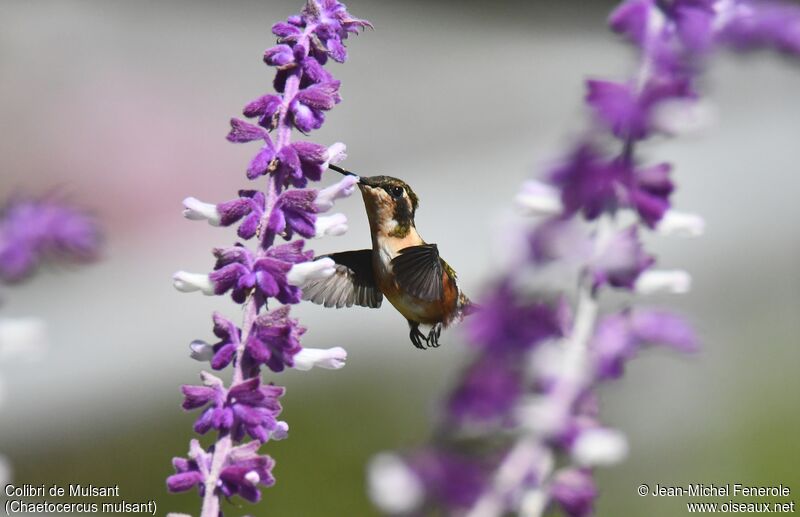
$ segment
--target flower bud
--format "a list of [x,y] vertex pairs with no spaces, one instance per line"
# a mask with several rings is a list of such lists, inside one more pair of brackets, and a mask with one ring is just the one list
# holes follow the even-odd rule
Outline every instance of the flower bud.
[[637,279],[635,285],[635,291],[644,295],[659,293],[683,294],[689,292],[691,285],[691,277],[686,271],[678,270],[649,270],[642,273]]
[[327,257],[293,265],[286,277],[289,285],[300,286],[311,280],[318,280],[327,278],[331,276],[335,273],[335,262],[331,259]]
[[193,220],[207,220],[210,225],[215,226],[220,226],[221,217],[216,205],[203,202],[193,197],[188,197],[183,201],[184,209],[183,214],[186,219]]
[[188,293],[191,292],[200,291],[206,295],[214,295],[214,286],[208,274],[191,273],[183,271],[178,271],[173,276],[173,285],[179,291]]
[[306,371],[316,367],[328,369],[339,369],[343,367],[347,358],[347,351],[341,347],[335,347],[327,349],[303,348],[299,353],[294,356],[294,368],[299,370]]

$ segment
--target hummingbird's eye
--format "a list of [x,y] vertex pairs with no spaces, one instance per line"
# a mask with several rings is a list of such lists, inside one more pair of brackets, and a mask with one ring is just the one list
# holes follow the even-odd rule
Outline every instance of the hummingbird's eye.
[[392,186],[387,189],[391,196],[395,198],[399,198],[402,197],[404,191],[403,187],[397,186]]

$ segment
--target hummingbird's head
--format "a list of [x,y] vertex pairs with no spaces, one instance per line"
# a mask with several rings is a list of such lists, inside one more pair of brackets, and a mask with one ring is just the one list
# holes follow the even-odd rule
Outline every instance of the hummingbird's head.
[[389,176],[373,176],[371,177],[360,177],[358,185],[362,193],[371,228],[374,234],[379,233],[392,237],[405,237],[414,227],[414,220],[415,212],[418,206],[418,198],[411,188],[403,181]]

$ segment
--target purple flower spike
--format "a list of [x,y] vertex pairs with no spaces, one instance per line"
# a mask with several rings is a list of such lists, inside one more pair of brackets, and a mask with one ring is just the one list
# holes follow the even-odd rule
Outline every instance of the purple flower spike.
[[248,354],[255,363],[267,365],[272,371],[281,372],[285,367],[294,367],[294,357],[302,348],[298,339],[304,334],[306,329],[299,325],[298,321],[289,317],[290,309],[287,305],[262,315],[257,319],[246,345]]
[[[183,409],[202,411],[193,428],[200,435],[216,429],[216,443],[206,452],[193,440],[189,459],[175,459],[176,474],[168,478],[169,491],[183,491],[197,485],[203,500],[201,517],[222,517],[221,499],[238,495],[252,503],[261,500],[260,486],[273,486],[272,458],[256,454],[261,443],[286,437],[289,424],[277,420],[284,388],[261,382],[262,365],[277,373],[290,366],[305,371],[315,367],[337,369],[344,365],[346,351],[340,347],[303,350],[299,341],[306,329],[289,316],[289,305],[272,307],[269,303],[294,304],[301,300],[301,286],[307,282],[335,274],[335,262],[329,258],[314,260],[314,251],[304,250],[305,238],[339,235],[348,229],[343,214],[316,216],[330,209],[334,201],[355,191],[354,178],[347,178],[322,192],[307,187],[309,182],[319,181],[330,163],[337,163],[345,157],[345,144],[324,145],[307,141],[292,141],[295,128],[305,133],[320,128],[328,111],[341,101],[339,81],[323,67],[329,57],[342,63],[347,55],[342,41],[370,24],[351,16],[340,2],[333,0],[307,0],[302,12],[272,26],[279,42],[264,52],[263,61],[274,70],[274,90],[256,98],[245,106],[242,114],[253,122],[232,118],[227,140],[234,143],[258,142],[259,147],[247,166],[247,177],[264,184],[258,188],[240,190],[236,199],[213,205],[188,197],[184,202],[186,219],[207,221],[213,226],[237,226],[238,237],[251,243],[214,248],[215,266],[210,274],[179,272],[172,277],[178,291],[229,296],[242,307],[243,321],[239,326],[215,312],[214,333],[220,340],[213,345],[198,340],[191,343],[191,358],[209,362],[214,370],[232,367],[232,383],[227,388],[219,378],[203,372],[203,386],[183,386]],[[292,242],[275,246],[276,235]]]
[[11,283],[20,281],[31,275],[40,264],[47,260],[70,262],[86,262],[95,259],[99,251],[100,239],[98,228],[92,218],[57,199],[51,198],[33,199],[19,198],[10,200],[0,211],[0,280]]
[[[571,517],[592,516],[598,493],[591,469],[614,465],[625,459],[630,449],[623,434],[604,425],[598,401],[598,386],[622,376],[629,362],[649,347],[658,346],[682,353],[694,353],[699,347],[696,333],[683,318],[662,310],[645,309],[634,305],[639,298],[658,293],[680,294],[688,292],[692,276],[681,269],[654,269],[655,258],[643,247],[642,234],[697,236],[702,232],[703,218],[674,209],[671,198],[675,185],[670,162],[644,162],[640,143],[653,136],[676,137],[691,126],[703,106],[700,101],[703,65],[724,47],[735,50],[770,48],[800,59],[800,6],[768,0],[626,0],[610,15],[610,27],[633,45],[639,62],[631,77],[618,81],[589,80],[585,104],[594,121],[542,181],[529,181],[515,200],[525,216],[536,218],[530,225],[519,224],[523,235],[507,239],[518,253],[505,271],[493,271],[496,278],[475,314],[467,322],[467,332],[477,351],[447,398],[430,444],[404,462],[397,455],[381,454],[370,470],[370,495],[380,508],[391,515],[435,514],[498,517],[505,515],[543,516],[555,510]],[[605,286],[627,290],[628,302],[604,303]]]

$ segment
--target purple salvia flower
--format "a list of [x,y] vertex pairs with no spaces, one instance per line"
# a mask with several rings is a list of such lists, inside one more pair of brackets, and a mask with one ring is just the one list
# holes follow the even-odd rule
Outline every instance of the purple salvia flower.
[[592,515],[594,502],[598,494],[591,472],[584,469],[568,469],[559,471],[553,478],[549,491],[552,498],[562,509],[568,517],[586,517]]
[[[256,454],[258,442],[251,442],[245,445],[233,448],[228,450],[217,474],[219,479],[212,494],[228,498],[238,494],[249,501],[256,502],[260,500],[260,492],[257,487],[261,485],[268,487],[274,485],[275,481],[271,471],[275,463],[269,456]],[[167,479],[167,485],[170,492],[184,492],[196,486],[201,496],[205,496],[207,491],[207,479],[213,472],[212,460],[218,451],[204,451],[197,440],[192,440],[188,458],[177,457],[173,459],[173,466],[177,472]]]
[[698,341],[691,327],[681,318],[668,312],[648,310],[637,310],[632,312],[607,316],[599,321],[594,335],[590,342],[589,347],[597,377],[601,380],[619,378],[624,370],[624,364],[635,356],[644,345],[664,345],[681,352],[694,352],[698,346]]
[[453,419],[460,422],[468,422],[485,423],[504,419],[515,405],[523,391],[522,370],[509,359],[485,353],[469,367],[460,380],[456,389],[450,396],[447,405],[448,412]]
[[286,367],[294,367],[294,357],[301,351],[300,338],[305,332],[305,328],[299,325],[298,321],[289,317],[289,306],[284,306],[257,317],[245,347],[249,356],[255,364],[264,364],[275,372],[280,372]]
[[202,373],[204,386],[194,386],[184,385],[182,389],[184,396],[183,409],[188,410],[205,408],[195,423],[195,431],[203,435],[212,428],[225,433],[231,432],[235,441],[241,441],[245,433],[262,442],[268,441],[272,432],[279,430],[277,418],[281,411],[281,407],[277,399],[284,394],[284,388],[270,385],[262,386],[258,377],[254,377],[235,385],[227,390],[220,379],[209,374]]
[[259,225],[264,216],[265,204],[266,199],[263,192],[251,190],[240,190],[238,199],[218,204],[216,208],[220,216],[220,226],[230,226],[240,222],[237,233],[242,239],[249,239],[255,236],[259,230]]
[[296,233],[305,238],[313,238],[316,233],[315,223],[317,210],[314,202],[317,196],[317,190],[303,189],[305,190],[291,190],[282,193],[278,199],[268,222],[268,230],[274,234],[280,235],[287,239],[291,239]]
[[282,303],[298,303],[300,299],[300,289],[288,283],[287,276],[293,265],[311,260],[313,252],[301,252],[303,241],[295,241],[291,243],[270,248],[259,258],[243,246],[215,249],[214,253],[217,258],[215,269],[208,277],[214,286],[214,294],[223,294],[230,291],[234,302],[243,303],[251,293],[259,305],[263,304],[267,298],[273,297]]
[[0,210],[0,280],[11,283],[21,281],[33,273],[39,265],[48,260],[64,262],[86,262],[96,259],[99,253],[100,239],[99,231],[94,220],[86,214],[51,196],[39,199],[27,198],[15,198],[8,201]]
[[458,453],[434,450],[420,452],[413,457],[409,459],[409,466],[417,475],[428,492],[428,498],[439,503],[449,510],[450,514],[470,507],[485,486],[487,480],[485,467],[474,458]]
[[[329,57],[342,62],[346,56],[342,40],[370,24],[350,16],[342,3],[330,0],[308,0],[302,13],[272,27],[279,43],[264,53],[264,64],[275,68],[275,92],[261,95],[244,106],[243,116],[257,120],[257,124],[233,117],[227,139],[235,143],[260,143],[246,170],[248,179],[265,181],[264,188],[240,190],[236,199],[216,204],[205,203],[193,198],[184,199],[184,216],[192,220],[205,220],[215,226],[237,226],[238,236],[254,244],[255,250],[241,244],[213,249],[216,261],[213,271],[207,274],[178,271],[173,277],[175,287],[182,292],[199,291],[207,295],[230,295],[234,302],[243,305],[244,319],[240,327],[217,313],[214,317],[214,333],[220,340],[212,345],[198,340],[191,343],[191,357],[208,362],[214,370],[233,367],[232,381],[229,388],[218,378],[204,372],[202,386],[183,386],[184,409],[203,409],[194,426],[198,434],[217,429],[217,442],[206,452],[193,441],[189,459],[176,459],[176,473],[167,480],[170,491],[182,491],[197,485],[203,500],[201,517],[221,517],[220,498],[238,495],[254,503],[262,497],[258,487],[273,485],[271,458],[255,454],[264,441],[286,437],[289,425],[276,419],[282,408],[277,400],[285,389],[261,381],[262,365],[275,373],[291,367],[307,371],[315,366],[334,370],[343,367],[347,354],[342,348],[302,350],[299,339],[306,329],[289,316],[289,307],[268,308],[271,299],[284,304],[299,303],[303,283],[335,274],[335,263],[329,258],[314,259],[313,251],[304,250],[304,238],[341,234],[348,228],[343,214],[318,215],[330,209],[335,200],[352,194],[356,188],[351,177],[319,192],[306,187],[310,181],[319,181],[329,164],[344,159],[344,144],[338,143],[329,146],[307,141],[292,141],[293,128],[306,133],[321,126],[327,112],[340,102],[340,83],[323,66]],[[275,246],[275,237],[302,238]],[[252,441],[237,446],[249,436]]]
[[[485,299],[482,310],[478,311],[469,321],[468,330],[471,339],[477,347],[484,349],[488,353],[501,354],[505,352],[515,352],[533,347],[544,340],[561,336],[563,331],[563,316],[558,307],[545,301],[524,299],[510,284],[500,284]],[[525,321],[529,324],[522,326],[513,324],[519,321]]]
[[647,254],[644,250],[638,236],[638,229],[635,225],[615,233],[604,238],[598,238],[595,254],[590,262],[589,269],[592,279],[592,285],[595,290],[605,284],[613,287],[631,290],[634,288],[637,278],[654,263],[655,259]]

